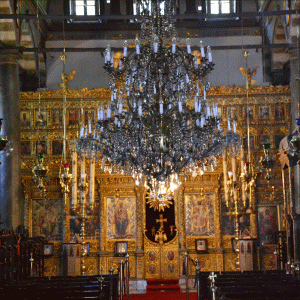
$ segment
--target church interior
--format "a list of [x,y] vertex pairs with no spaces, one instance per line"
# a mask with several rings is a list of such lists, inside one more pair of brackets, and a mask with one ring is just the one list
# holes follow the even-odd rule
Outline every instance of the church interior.
[[[36,299],[44,297],[77,298],[83,299],[87,296],[70,296],[75,289],[82,292],[81,287],[91,285],[90,298],[105,299],[169,299],[219,299],[288,299],[300,299],[300,172],[300,105],[299,0],[15,0],[0,0],[0,263],[0,295]],[[229,279],[235,281],[231,287],[228,283]]]

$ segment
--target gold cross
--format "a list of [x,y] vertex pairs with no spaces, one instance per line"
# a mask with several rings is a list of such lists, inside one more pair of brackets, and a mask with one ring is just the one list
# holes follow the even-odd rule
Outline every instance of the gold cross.
[[160,223],[160,228],[163,228],[163,223],[166,222],[167,222],[167,218],[164,219],[163,216],[163,214],[158,215],[161,217],[158,219],[156,219],[156,223]]

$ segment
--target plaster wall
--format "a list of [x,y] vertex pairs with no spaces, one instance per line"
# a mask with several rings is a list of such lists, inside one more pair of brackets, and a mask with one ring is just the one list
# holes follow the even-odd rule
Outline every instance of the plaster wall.
[[[102,87],[108,87],[108,74],[103,70],[104,61],[101,52],[89,51],[91,52],[67,52],[66,69],[67,74],[73,71],[77,71],[73,80],[69,82],[69,87],[73,89],[86,87],[90,89]],[[213,60],[215,64],[215,68],[209,76],[209,80],[212,86],[233,86],[231,85],[241,86],[245,85],[245,78],[241,76],[240,67],[245,67],[245,59],[243,53],[245,51],[241,49],[231,50],[213,50]],[[112,49],[122,49],[123,40],[69,40],[65,41],[46,41],[46,48],[70,47],[87,48],[105,48],[109,43]],[[55,90],[60,89],[59,84],[62,82],[61,75],[63,65],[60,57],[62,53],[54,52],[49,52],[46,59],[47,63],[46,67],[47,73],[46,87],[50,90]],[[222,46],[256,44],[260,45],[262,42],[260,36],[232,36],[228,37],[213,37],[203,38],[204,45],[217,46]],[[252,78],[256,80],[255,85],[269,85],[263,81],[263,66],[262,53],[261,49],[250,49],[248,59],[248,67],[252,69],[253,67],[258,66],[257,74]],[[191,44],[194,50],[198,49],[200,38],[191,38]],[[185,44],[185,39],[181,39],[181,43]]]

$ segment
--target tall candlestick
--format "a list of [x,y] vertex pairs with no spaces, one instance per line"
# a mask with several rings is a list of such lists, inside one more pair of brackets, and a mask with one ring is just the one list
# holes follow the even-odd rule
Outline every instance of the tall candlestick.
[[72,152],[72,205],[74,209],[77,205],[77,165],[78,161],[77,158],[78,158],[76,150],[74,149]]
[[[85,154],[82,154],[81,157],[81,183],[85,184],[86,170],[86,163]],[[81,198],[83,202],[85,202],[84,191],[82,191],[81,194]]]
[[89,197],[90,205],[93,209],[94,208],[95,198],[95,160],[94,156],[92,156],[90,166],[90,182]]
[[223,152],[223,170],[224,180],[224,184],[225,200],[226,206],[228,206],[229,202],[228,187],[227,182],[228,184],[228,175],[227,171],[228,173],[227,162],[227,153],[225,149]]
[[245,166],[244,149],[242,145],[241,146],[240,154],[241,160],[240,158],[241,164],[241,170],[242,174],[244,177],[244,179],[242,181],[242,200],[244,205],[246,205],[246,193],[245,189],[246,185],[245,178],[245,174],[247,171],[245,167]]

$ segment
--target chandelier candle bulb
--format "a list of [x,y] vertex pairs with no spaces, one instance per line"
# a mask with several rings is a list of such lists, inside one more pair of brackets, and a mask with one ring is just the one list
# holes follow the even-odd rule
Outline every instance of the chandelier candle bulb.
[[228,131],[231,131],[231,124],[229,119],[228,122]]
[[191,54],[191,49],[190,40],[188,37],[186,40],[187,53],[190,54]]
[[178,111],[181,112],[182,112],[182,103],[180,100],[178,103]]
[[84,127],[83,125],[80,129],[80,138],[83,138],[84,136]]
[[135,41],[136,47],[136,54],[139,55],[140,55],[140,42],[138,38],[137,37]]
[[89,132],[89,134],[92,134],[92,125],[90,121],[88,124]]
[[176,39],[174,44],[174,42],[173,40],[172,47],[172,54],[175,54],[176,52]]
[[206,100],[206,90],[204,85],[203,90],[203,99]]
[[154,38],[154,53],[157,53],[158,51],[158,39],[156,35]]
[[120,100],[118,104],[118,114],[122,114],[122,101]]
[[211,110],[209,105],[207,105],[206,109],[207,107],[207,111],[206,118],[209,118],[211,115]]
[[234,120],[233,125],[233,132],[236,133],[236,122]]
[[211,63],[212,63],[212,54],[210,46],[207,47],[208,62]]
[[187,73],[186,76],[186,83],[189,83],[189,77]]
[[205,124],[205,117],[201,117],[201,128],[203,128]]
[[127,57],[127,55],[128,43],[126,39],[124,42],[123,53],[123,57]]
[[205,58],[205,51],[203,41],[200,41],[200,46],[201,58]]
[[161,102],[159,103],[160,107],[160,113],[162,116],[163,112],[163,103]]

